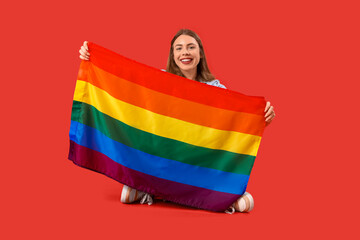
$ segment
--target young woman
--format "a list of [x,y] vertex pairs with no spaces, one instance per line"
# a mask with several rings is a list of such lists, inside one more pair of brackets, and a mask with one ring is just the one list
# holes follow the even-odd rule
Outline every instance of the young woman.
[[[186,29],[180,29],[172,39],[167,64],[166,71],[183,77],[217,87],[226,88],[223,84],[212,75],[208,67],[202,43],[198,35],[193,31]],[[141,199],[140,203],[148,203],[150,206],[153,202],[152,197],[148,194],[129,187],[124,185],[121,196],[121,202],[126,203],[130,203]],[[252,197],[249,193],[245,192],[230,208],[230,211],[225,211],[228,213],[232,213],[236,210],[240,212],[247,212],[251,211],[254,205],[254,201]],[[266,126],[271,123],[275,116],[274,108],[267,101],[265,111]],[[89,60],[90,54],[88,50],[87,44],[86,40],[79,50],[81,59],[85,60]]]

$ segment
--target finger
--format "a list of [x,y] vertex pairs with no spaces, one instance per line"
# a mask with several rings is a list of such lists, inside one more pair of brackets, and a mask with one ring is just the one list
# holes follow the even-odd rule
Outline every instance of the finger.
[[266,111],[268,110],[270,106],[270,102],[268,101],[267,100],[266,106],[264,112],[268,112]]
[[86,59],[88,60],[89,58],[90,57],[86,55],[82,52],[84,51],[79,50],[80,56],[81,56]]
[[83,45],[82,47],[81,45],[81,49],[85,55],[89,56],[90,54]]
[[268,119],[267,117],[265,121],[269,123],[273,120],[274,117],[272,116],[274,115],[268,117]]
[[83,49],[81,48],[80,47],[79,53],[83,56],[85,57],[86,55]]
[[274,110],[273,106],[270,106],[270,107],[266,113],[265,116],[265,118],[272,114],[274,112],[273,108]]
[[266,122],[270,121],[270,122],[274,119],[275,115],[275,113],[273,113],[273,114],[268,117],[267,117],[265,121],[268,121]]
[[85,57],[81,55],[79,57],[81,58],[79,59],[88,60],[90,59],[87,57]]
[[88,44],[87,46],[88,42],[86,41],[84,41],[83,46],[84,46],[87,51],[88,49]]
[[85,57],[89,58],[90,56],[90,54],[86,52],[85,51],[84,49],[80,49],[79,52],[83,57]]

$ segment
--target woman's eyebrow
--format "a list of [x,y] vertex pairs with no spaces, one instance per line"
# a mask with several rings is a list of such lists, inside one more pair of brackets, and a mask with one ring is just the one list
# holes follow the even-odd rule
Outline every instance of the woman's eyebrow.
[[[196,45],[193,43],[188,43],[187,46],[192,45]],[[175,47],[178,46],[183,46],[183,44],[176,44]]]

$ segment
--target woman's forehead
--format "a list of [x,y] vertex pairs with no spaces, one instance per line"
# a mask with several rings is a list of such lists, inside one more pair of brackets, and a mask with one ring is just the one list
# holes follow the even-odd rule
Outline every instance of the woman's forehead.
[[175,40],[174,45],[174,46],[179,45],[187,45],[192,43],[196,45],[198,45],[198,44],[195,38],[192,37],[188,35],[181,35]]

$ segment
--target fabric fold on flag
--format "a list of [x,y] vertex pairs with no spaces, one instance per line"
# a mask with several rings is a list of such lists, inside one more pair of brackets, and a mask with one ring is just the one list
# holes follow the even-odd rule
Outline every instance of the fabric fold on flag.
[[121,183],[172,202],[213,211],[224,211],[245,192],[250,175],[260,144],[265,125],[264,113],[265,101],[263,97],[247,96],[238,92],[207,85],[156,69],[129,59],[93,43],[88,43],[91,60],[81,62],[74,94],[71,118],[69,159],[79,166],[101,173]]

